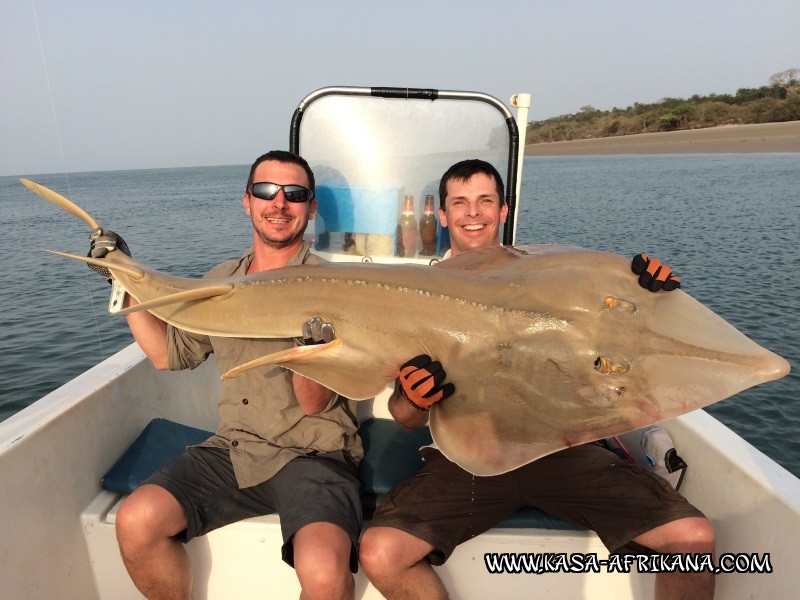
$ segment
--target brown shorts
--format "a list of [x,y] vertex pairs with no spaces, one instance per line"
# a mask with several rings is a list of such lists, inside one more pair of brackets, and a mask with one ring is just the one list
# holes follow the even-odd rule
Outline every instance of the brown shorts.
[[398,485],[382,500],[368,527],[383,526],[402,530],[435,546],[428,559],[434,565],[443,564],[458,545],[486,531],[525,506],[533,506],[561,519],[595,531],[610,551],[620,551],[636,537],[661,525],[682,518],[704,516],[665,481],[642,466],[630,464],[597,444],[586,444],[558,452],[502,475],[487,477],[473,476],[447,459],[437,450],[426,448],[422,450],[426,463],[418,474]]

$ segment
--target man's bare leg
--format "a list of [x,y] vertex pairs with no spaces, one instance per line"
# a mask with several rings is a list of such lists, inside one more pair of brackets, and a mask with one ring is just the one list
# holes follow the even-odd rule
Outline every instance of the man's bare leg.
[[445,600],[449,597],[445,586],[425,557],[434,549],[430,544],[406,532],[389,527],[374,527],[366,530],[362,535],[359,552],[361,565],[373,585],[389,600]]
[[187,600],[191,599],[192,583],[192,573],[190,561],[182,543],[173,537],[186,528],[186,519],[180,504],[169,492],[160,486],[147,484],[140,487],[129,496],[119,509],[116,520],[116,535],[124,563],[131,578],[139,591],[150,600],[162,599]]
[[301,528],[293,535],[294,565],[302,590],[300,596],[301,600],[353,600],[355,593],[355,584],[353,575],[350,570],[350,560],[352,545],[350,537],[341,527],[329,522],[315,522]]
[[[715,538],[712,525],[706,518],[690,517],[671,522],[638,536],[634,541],[658,552],[669,553],[714,554]],[[710,572],[692,573],[675,571],[670,573],[657,573],[656,578],[654,600],[676,600],[680,599],[709,600],[713,598],[715,586],[715,575]]]

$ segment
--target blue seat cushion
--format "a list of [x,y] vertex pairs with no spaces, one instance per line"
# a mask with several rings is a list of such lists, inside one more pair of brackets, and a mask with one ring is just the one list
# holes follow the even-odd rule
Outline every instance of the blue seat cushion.
[[424,465],[419,449],[432,443],[429,429],[425,427],[409,431],[402,430],[393,419],[370,419],[364,420],[359,429],[359,434],[362,440],[365,454],[359,465],[359,477],[362,483],[362,502],[366,519],[371,517],[380,499],[398,484],[417,473]]
[[495,528],[534,528],[554,530],[575,531],[586,531],[584,527],[562,520],[534,507],[523,507],[512,515],[496,525]]
[[102,478],[101,483],[104,490],[125,494],[131,492],[150,476],[182,453],[187,446],[198,444],[213,436],[212,432],[173,422],[165,419],[158,418],[151,421],[121,457]]

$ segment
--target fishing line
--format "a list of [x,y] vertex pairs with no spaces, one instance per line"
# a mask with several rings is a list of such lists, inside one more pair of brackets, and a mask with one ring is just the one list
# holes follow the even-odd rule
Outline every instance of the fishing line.
[[[71,185],[67,168],[65,156],[53,93],[50,81],[39,23],[35,0],[31,0],[33,13],[45,79],[50,101],[52,114],[61,158],[63,173],[66,181],[67,193],[67,197],[72,199],[72,194]],[[107,358],[104,348],[92,289],[89,279],[90,273],[86,272],[84,275],[86,287],[89,293],[90,305],[102,359]],[[73,228],[78,230],[79,225],[74,219],[70,219]]]

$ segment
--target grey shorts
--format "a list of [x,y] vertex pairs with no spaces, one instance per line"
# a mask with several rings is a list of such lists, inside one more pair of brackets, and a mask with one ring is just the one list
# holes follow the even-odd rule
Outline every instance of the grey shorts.
[[450,461],[437,450],[422,449],[426,464],[418,474],[395,487],[379,505],[368,527],[382,526],[403,530],[431,544],[435,550],[427,558],[434,565],[443,564],[458,545],[486,531],[524,506],[533,506],[561,519],[595,531],[609,550],[615,552],[648,551],[631,540],[652,529],[677,519],[704,516],[664,480],[643,467],[629,463],[597,444],[586,444],[555,453],[505,474],[491,477],[475,477]]
[[147,479],[144,483],[158,485],[171,493],[183,508],[188,527],[176,537],[185,543],[191,539],[228,524],[252,517],[275,513],[279,513],[283,539],[282,558],[288,565],[294,566],[292,540],[294,533],[304,526],[316,522],[329,522],[339,526],[349,535],[352,543],[350,566],[352,572],[356,572],[358,563],[357,548],[362,519],[357,468],[341,451],[295,458],[270,479],[256,486],[240,489],[237,484],[227,449],[191,446],[183,454]]

